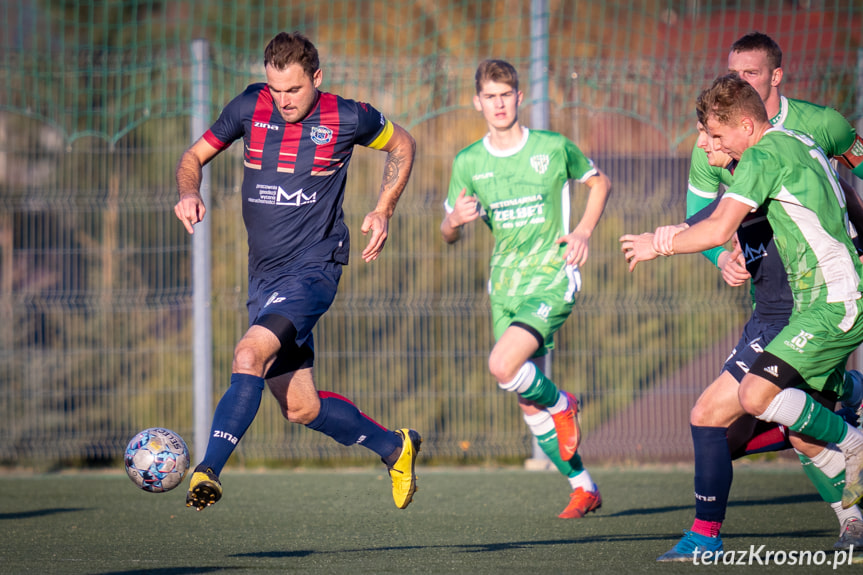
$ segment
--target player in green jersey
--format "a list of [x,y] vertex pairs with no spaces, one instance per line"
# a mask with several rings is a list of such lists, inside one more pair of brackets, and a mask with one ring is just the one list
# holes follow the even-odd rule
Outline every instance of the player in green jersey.
[[[518,74],[512,65],[502,60],[485,60],[477,67],[474,105],[488,123],[488,135],[461,151],[454,161],[441,232],[447,244],[460,240],[463,226],[481,218],[491,230],[496,241],[491,258],[489,285],[495,343],[489,358],[489,370],[502,389],[517,393],[524,418],[539,444],[560,472],[568,478],[572,491],[569,504],[558,517],[578,518],[601,507],[601,496],[577,452],[580,436],[577,418],[578,402],[573,395],[560,389],[544,375],[546,354],[553,346],[553,336],[570,314],[581,280],[578,268],[586,262],[590,237],[604,209],[610,189],[609,179],[570,141],[558,133],[526,129],[518,121],[518,108],[524,96],[518,89]],[[583,216],[574,229],[570,230],[569,180],[585,183],[590,191]]]
[[[755,450],[764,451],[788,448],[782,427],[760,422],[745,413],[737,398],[739,383],[760,350],[787,323],[792,307],[792,298],[783,266],[771,240],[772,232],[767,221],[752,214],[739,232],[746,237],[744,253],[718,247],[703,253],[719,268],[726,283],[736,287],[751,279],[753,314],[744,329],[743,336],[717,378],[706,388],[693,406],[690,417],[695,467],[695,518],[691,528],[674,548],[660,557],[659,561],[691,561],[694,550],[717,550],[722,545],[719,533],[724,517],[732,481],[732,459]],[[768,35],[756,32],[741,37],[731,47],[728,58],[728,70],[737,72],[754,87],[764,101],[772,125],[781,125],[810,135],[830,157],[838,157],[852,149],[857,138],[853,127],[835,110],[780,95],[782,51]],[[863,547],[863,519],[857,505],[845,510],[841,505],[844,459],[837,453],[819,448],[808,454],[797,451],[806,472],[821,495],[832,506],[840,525],[838,548]],[[733,159],[722,152],[711,148],[699,122],[699,137],[693,150],[687,194],[687,219],[691,218],[718,197],[732,182]],[[842,398],[848,405],[859,406],[861,398],[860,373],[848,372],[846,394]],[[854,207],[860,215],[859,201],[852,187],[845,185],[850,216]],[[852,221],[860,229],[860,220]]]
[[863,498],[863,433],[806,394],[805,389],[836,397],[843,386],[845,364],[849,355],[863,340],[861,277],[863,270],[848,232],[845,200],[836,175],[823,152],[809,136],[771,126],[764,103],[756,89],[734,73],[717,79],[698,99],[699,117],[713,138],[713,144],[739,162],[731,185],[710,217],[653,244],[653,253],[636,252],[625,244],[636,240],[638,236],[623,236],[624,252],[633,263],[662,255],[699,252],[726,243],[749,212],[762,205],[774,232],[774,240],[786,269],[795,304],[788,324],[767,346],[740,383],[738,398],[745,411],[765,421],[778,423],[790,429],[793,446],[801,452],[840,450],[845,462],[845,483],[841,506],[849,508]]
[[[762,98],[771,124],[784,126],[789,129],[807,134],[814,139],[830,158],[834,158],[853,171],[857,177],[863,178],[863,140],[845,118],[832,108],[820,106],[801,100],[787,98],[781,94],[781,84],[783,77],[782,52],[777,43],[764,33],[754,32],[744,35],[731,45],[728,58],[728,71],[736,73],[753,86]],[[730,183],[730,176],[727,170],[709,165],[703,151],[694,145],[687,194],[687,218],[701,210],[715,199],[719,190]],[[848,198],[848,208],[852,223],[863,220],[863,207],[850,186],[842,182]],[[707,251],[703,254],[723,271],[730,252],[719,247]]]

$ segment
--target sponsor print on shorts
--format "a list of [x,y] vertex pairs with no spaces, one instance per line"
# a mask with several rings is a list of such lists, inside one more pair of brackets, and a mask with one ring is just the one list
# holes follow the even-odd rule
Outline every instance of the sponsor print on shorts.
[[799,334],[791,339],[790,341],[788,340],[784,341],[784,344],[791,349],[799,353],[803,353],[805,351],[804,349],[809,340],[810,340],[814,337],[813,334],[801,330]]
[[545,322],[548,322],[548,317],[552,310],[551,306],[545,303],[540,303],[539,307],[536,310],[533,315],[541,319]]

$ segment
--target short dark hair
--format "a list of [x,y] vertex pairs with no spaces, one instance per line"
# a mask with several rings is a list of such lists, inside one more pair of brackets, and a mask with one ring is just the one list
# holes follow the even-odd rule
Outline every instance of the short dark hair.
[[298,64],[302,67],[306,75],[311,79],[320,67],[318,52],[313,43],[306,37],[298,32],[291,34],[284,32],[279,32],[269,43],[265,49],[264,56],[264,66],[272,66],[275,70],[284,71],[289,65]]
[[742,116],[748,116],[760,122],[768,122],[768,117],[764,103],[757,91],[749,83],[742,79],[735,73],[730,73],[717,78],[710,87],[701,92],[697,99],[696,106],[696,111],[699,122],[706,126],[708,118],[713,117],[720,123],[726,125]]
[[515,68],[509,63],[503,60],[491,59],[486,59],[479,64],[475,75],[476,93],[479,94],[484,83],[490,81],[506,84],[518,91],[518,74]]
[[760,32],[754,31],[743,36],[733,43],[731,47],[731,52],[744,52],[761,51],[765,53],[769,64],[774,71],[782,66],[782,52],[778,44],[769,36]]

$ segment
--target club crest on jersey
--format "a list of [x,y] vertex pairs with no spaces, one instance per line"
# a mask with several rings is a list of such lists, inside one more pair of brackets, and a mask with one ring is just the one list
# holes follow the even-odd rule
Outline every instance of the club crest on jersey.
[[322,126],[315,126],[311,128],[310,138],[313,142],[318,145],[323,145],[328,144],[332,140],[333,132],[332,130],[326,127]]
[[549,164],[549,156],[545,154],[541,154],[530,157],[530,163],[534,170],[539,174],[543,174],[547,171]]

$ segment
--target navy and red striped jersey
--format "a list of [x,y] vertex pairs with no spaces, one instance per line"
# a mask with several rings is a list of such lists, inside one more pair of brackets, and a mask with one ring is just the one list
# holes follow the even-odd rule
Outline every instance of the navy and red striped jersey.
[[299,262],[328,261],[347,264],[349,253],[349,235],[342,208],[348,166],[355,145],[371,145],[386,128],[393,129],[383,115],[370,105],[322,92],[308,115],[299,123],[288,123],[280,116],[266,83],[256,83],[249,86],[226,106],[218,119],[203,136],[205,140],[221,152],[241,137],[244,144],[244,178],[242,187],[243,217],[247,231],[249,248],[249,272],[253,275],[267,274]]

